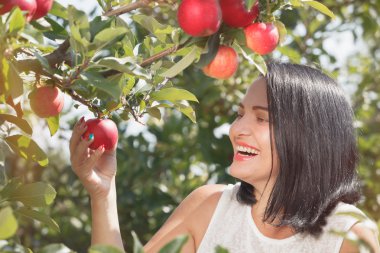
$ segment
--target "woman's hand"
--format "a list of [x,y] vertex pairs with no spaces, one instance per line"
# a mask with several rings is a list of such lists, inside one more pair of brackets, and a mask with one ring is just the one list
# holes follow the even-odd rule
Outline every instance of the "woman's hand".
[[103,145],[96,150],[90,150],[89,145],[93,142],[94,138],[91,140],[83,139],[82,135],[86,132],[86,124],[83,117],[75,124],[70,141],[70,158],[73,170],[89,193],[92,198],[99,198],[106,197],[109,192],[110,192],[111,184],[115,177],[117,168],[116,153],[116,144],[114,150],[105,151]]

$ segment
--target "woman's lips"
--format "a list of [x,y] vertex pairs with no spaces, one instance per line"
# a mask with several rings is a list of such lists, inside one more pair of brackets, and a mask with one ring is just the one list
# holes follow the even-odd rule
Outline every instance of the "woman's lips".
[[234,160],[239,161],[246,161],[254,158],[257,155],[244,155],[238,152],[236,152],[234,156]]

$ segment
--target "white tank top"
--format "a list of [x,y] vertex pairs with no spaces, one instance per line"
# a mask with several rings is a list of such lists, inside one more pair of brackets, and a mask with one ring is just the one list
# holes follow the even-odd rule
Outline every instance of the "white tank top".
[[[213,253],[218,245],[223,247],[231,253],[265,253],[290,252],[294,253],[303,252],[311,253],[315,252],[322,253],[320,252],[339,253],[344,238],[332,232],[347,232],[356,222],[363,220],[359,217],[363,217],[366,219],[364,223],[377,232],[376,225],[366,217],[364,213],[354,206],[349,204],[339,203],[327,219],[327,224],[323,228],[323,234],[317,239],[310,235],[296,234],[290,237],[283,239],[276,239],[270,238],[262,234],[256,226],[251,214],[251,206],[239,203],[236,198],[236,193],[241,183],[234,184],[236,185],[229,184],[224,190],[204,236],[196,253]],[[364,249],[359,252],[370,252]],[[355,217],[351,214],[356,214]]]

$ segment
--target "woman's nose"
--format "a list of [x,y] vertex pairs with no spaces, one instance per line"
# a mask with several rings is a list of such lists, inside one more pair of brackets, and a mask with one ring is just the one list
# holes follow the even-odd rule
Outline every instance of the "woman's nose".
[[244,117],[243,117],[234,122],[231,126],[231,133],[232,133],[236,136],[244,136],[251,135],[252,133],[251,125],[247,121]]

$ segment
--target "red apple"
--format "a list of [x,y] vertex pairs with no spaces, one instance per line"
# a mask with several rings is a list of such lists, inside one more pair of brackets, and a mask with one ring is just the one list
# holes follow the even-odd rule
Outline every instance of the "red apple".
[[94,150],[103,145],[104,145],[105,150],[113,150],[117,144],[118,138],[118,130],[116,124],[112,120],[108,119],[100,119],[96,118],[92,119],[86,121],[87,129],[83,136],[86,139],[88,139],[90,134],[94,134],[94,140],[89,147]]
[[215,57],[208,65],[203,68],[203,72],[207,75],[214,78],[223,79],[227,79],[234,75],[238,67],[238,56],[235,50],[231,47],[221,45],[223,46],[220,46],[217,53]]
[[192,36],[197,37],[208,36],[217,32],[219,28],[221,23],[221,19],[222,15],[219,2],[218,0],[183,0],[179,6],[177,14],[178,22],[181,28],[188,34]]
[[30,104],[31,108],[36,115],[42,118],[52,117],[58,115],[62,111],[64,104],[64,95],[61,90],[56,87],[50,86],[43,86],[35,89],[29,94]]
[[279,41],[279,32],[276,26],[272,23],[253,23],[244,29],[246,40],[247,47],[260,55],[264,55],[269,53],[273,51],[276,47]]
[[40,18],[46,16],[48,12],[49,12],[52,7],[53,3],[54,0],[36,0],[37,6],[36,12],[35,13],[33,17],[33,20],[39,19]]
[[246,9],[244,0],[220,0],[220,3],[222,12],[223,22],[229,26],[238,28],[239,27],[244,27],[250,24],[256,19],[259,14],[259,5],[257,0],[256,2],[249,11]]
[[2,7],[0,9],[0,15],[4,14],[4,13],[8,12],[13,9],[13,7],[17,6],[22,10],[28,12],[27,16],[27,20],[30,21],[35,13],[37,8],[36,0],[0,0],[0,5],[2,5]]

